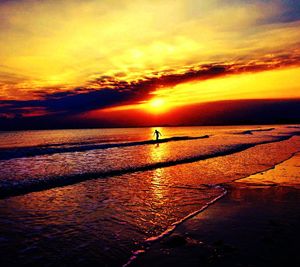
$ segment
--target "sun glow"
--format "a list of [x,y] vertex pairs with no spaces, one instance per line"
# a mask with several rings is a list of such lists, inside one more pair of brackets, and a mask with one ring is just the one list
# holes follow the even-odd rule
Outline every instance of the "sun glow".
[[155,98],[149,101],[150,102],[145,103],[145,109],[152,113],[161,113],[167,110],[167,105],[165,99],[161,98]]
[[[300,94],[296,84],[299,84],[300,70],[299,66],[291,68],[284,68],[282,69],[235,75],[230,75],[205,81],[196,81],[184,83],[171,87],[165,87],[154,92],[152,99],[135,104],[123,105],[107,108],[103,110],[108,112],[113,111],[136,110],[144,111],[154,115],[168,112],[178,107],[188,105],[208,102],[230,100],[253,99],[259,98],[264,99],[300,98]],[[285,88],[284,92],[281,88]]]
[[164,99],[168,104],[168,108],[176,107],[191,104],[203,103],[207,102],[227,100],[254,99],[258,98],[263,99],[299,98],[300,94],[296,84],[299,84],[300,71],[300,67],[293,67],[267,71],[234,75],[229,75],[225,77],[217,78],[204,81],[196,81],[184,83],[172,87],[164,88],[155,92],[156,98],[154,99]]
[[150,101],[149,105],[152,107],[156,109],[162,108],[164,106],[165,102],[163,99],[159,98],[160,99],[154,99]]

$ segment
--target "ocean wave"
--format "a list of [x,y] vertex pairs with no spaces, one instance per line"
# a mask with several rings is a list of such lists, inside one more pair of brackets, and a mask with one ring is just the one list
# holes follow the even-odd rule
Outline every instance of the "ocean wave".
[[[91,172],[80,173],[63,176],[47,177],[39,179],[29,179],[18,181],[1,181],[0,188],[0,198],[4,198],[28,193],[38,191],[74,184],[93,179],[109,177],[129,173],[152,170],[159,168],[163,168],[181,164],[190,163],[215,157],[224,156],[239,152],[258,145],[270,143],[287,140],[291,138],[291,135],[286,135],[282,136],[279,136],[272,140],[258,142],[249,144],[242,144],[227,146],[222,149],[212,153],[191,156],[186,158],[161,162],[157,162],[140,166],[130,166],[119,169]],[[155,143],[154,141],[144,141],[150,144]],[[162,143],[164,140],[161,140]]]
[[205,135],[199,136],[194,137],[188,136],[180,136],[155,140],[147,140],[131,142],[119,143],[106,143],[86,145],[86,144],[78,146],[62,147],[44,146],[26,147],[10,149],[4,149],[0,150],[0,160],[7,160],[15,158],[31,157],[36,156],[53,154],[58,153],[76,152],[80,152],[99,149],[106,149],[118,147],[126,147],[147,145],[151,144],[164,143],[178,141],[184,141],[202,139],[209,138],[209,135]]
[[255,132],[260,132],[271,131],[275,129],[276,128],[267,128],[263,129],[259,129],[247,130],[240,132],[236,133],[236,134],[251,135]]

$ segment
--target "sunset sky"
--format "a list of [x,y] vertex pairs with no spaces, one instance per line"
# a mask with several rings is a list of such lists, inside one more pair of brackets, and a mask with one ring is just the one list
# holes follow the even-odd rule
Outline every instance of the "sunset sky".
[[[256,101],[263,103],[270,101],[280,109],[280,103],[290,101],[299,106],[300,90],[300,2],[296,0],[156,0],[149,1],[109,0],[10,0],[0,1],[0,128],[9,128],[17,123],[26,128],[38,128],[38,124],[42,123],[44,127],[52,127],[54,121],[59,121],[62,127],[64,122],[76,121],[77,126],[118,126],[118,121],[123,120],[122,126],[126,126],[126,117],[130,126],[147,125],[165,123],[188,124],[189,117],[193,116],[192,124],[202,123],[205,118],[205,109],[196,117],[197,108],[206,105],[217,108],[223,102],[229,108],[240,103],[251,103],[251,111]],[[186,114],[186,122],[179,114]]]

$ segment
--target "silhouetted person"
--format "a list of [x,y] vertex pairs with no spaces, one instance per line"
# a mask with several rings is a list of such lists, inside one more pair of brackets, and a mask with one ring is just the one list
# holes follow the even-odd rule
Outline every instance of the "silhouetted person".
[[156,140],[157,142],[159,140],[159,136],[162,136],[162,134],[156,129],[153,134],[154,136],[155,134]]

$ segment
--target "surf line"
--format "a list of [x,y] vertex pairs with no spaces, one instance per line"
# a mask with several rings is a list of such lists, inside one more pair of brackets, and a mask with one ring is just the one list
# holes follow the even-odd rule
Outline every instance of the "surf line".
[[164,143],[180,141],[188,141],[192,140],[205,139],[211,137],[208,135],[201,136],[178,136],[156,140],[149,140],[130,142],[120,143],[98,144],[86,145],[58,148],[60,147],[51,147],[47,146],[20,148],[8,149],[0,150],[0,160],[7,160],[15,158],[19,158],[30,157],[45,155],[51,155],[57,153],[82,152],[86,151],[95,150],[127,147],[148,145],[155,144],[160,143],[158,144]]
[[[287,158],[280,161],[268,168],[262,171],[260,171],[250,174],[252,175],[247,175],[233,180],[229,183],[228,183],[221,184],[225,186],[229,184],[232,184],[239,181],[240,180],[244,179],[250,176],[255,175],[260,173],[264,173],[270,170],[275,168],[277,166],[294,157],[295,155],[300,153],[300,149],[299,151],[297,151],[293,153],[288,157]],[[278,184],[272,184],[272,186],[276,186]]]
[[136,260],[138,256],[144,253],[148,250],[149,250],[152,244],[159,241],[164,238],[172,234],[178,226],[186,221],[202,212],[212,205],[225,196],[228,192],[223,186],[219,185],[214,185],[216,186],[212,186],[212,188],[218,188],[222,190],[222,193],[218,196],[207,203],[198,210],[195,211],[191,213],[179,220],[173,223],[164,231],[159,235],[148,238],[142,244],[142,248],[135,251],[133,251],[131,256],[126,263],[121,266],[124,267],[129,267],[132,262]]

